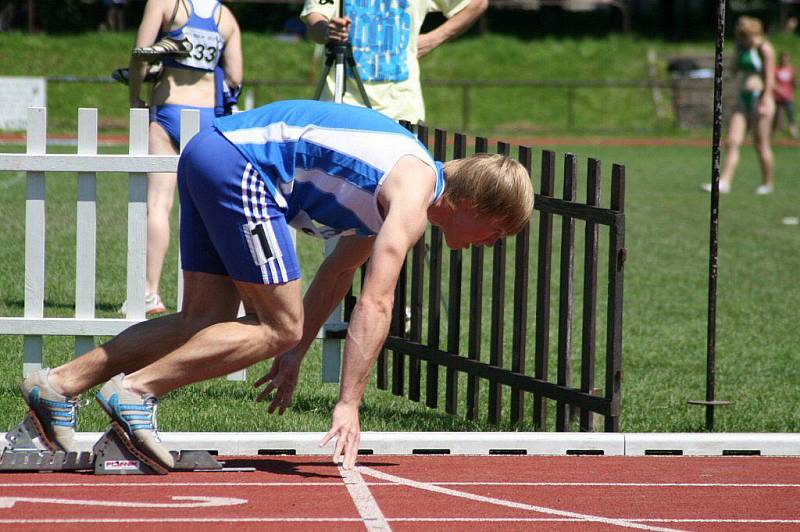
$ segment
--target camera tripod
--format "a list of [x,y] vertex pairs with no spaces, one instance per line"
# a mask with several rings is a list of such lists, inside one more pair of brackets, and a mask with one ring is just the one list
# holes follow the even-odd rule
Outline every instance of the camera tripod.
[[[371,108],[370,102],[359,74],[354,57],[350,40],[343,42],[328,41],[325,46],[325,62],[315,90],[314,99],[319,101],[331,68],[335,65],[333,99],[334,103],[342,103],[346,88],[346,80],[348,68],[358,88],[362,101],[366,107]],[[339,3],[339,16],[343,18],[343,0]]]

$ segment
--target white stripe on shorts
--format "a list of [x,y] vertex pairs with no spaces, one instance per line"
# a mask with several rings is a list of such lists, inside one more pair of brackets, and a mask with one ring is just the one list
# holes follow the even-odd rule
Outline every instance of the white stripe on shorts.
[[[267,192],[263,181],[259,179],[259,188],[261,201],[262,215],[261,219],[265,227],[269,234],[270,239],[279,249],[281,244],[277,238],[267,208]],[[273,260],[270,261],[270,267],[276,282],[283,283],[288,282],[288,277],[282,255],[282,249],[272,250]],[[276,271],[276,264],[279,271]]]
[[[242,200],[243,208],[249,227],[253,227],[255,224],[254,218],[258,218],[257,205],[257,201],[251,201],[255,191],[255,187],[257,180],[257,172],[253,169],[252,165],[248,162],[245,168],[242,178]],[[266,265],[258,265],[260,269],[263,282],[269,283],[269,277],[267,272]]]
[[[263,224],[265,228],[269,225],[269,214],[267,210],[266,199],[266,190],[262,180],[256,179],[256,191],[253,198],[258,200],[255,209],[258,214],[258,222]],[[271,282],[276,283],[281,282],[275,265],[275,261],[269,258],[266,263],[269,268]],[[274,250],[272,254],[274,258]]]

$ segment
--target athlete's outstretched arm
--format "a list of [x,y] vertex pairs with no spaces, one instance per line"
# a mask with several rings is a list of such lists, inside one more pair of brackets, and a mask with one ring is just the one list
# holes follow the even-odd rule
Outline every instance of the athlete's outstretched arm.
[[370,369],[387,336],[391,318],[395,286],[407,253],[423,234],[427,226],[427,208],[431,199],[435,181],[432,169],[415,158],[405,157],[394,169],[384,184],[384,192],[388,202],[388,211],[382,227],[376,239],[368,266],[364,285],[351,317],[345,342],[343,368],[339,399],[333,414],[332,427],[321,443],[322,446],[335,436],[337,437],[334,460],[338,461],[344,451],[344,468],[351,468],[355,462],[360,437],[359,408],[370,373]]
[[255,382],[254,386],[266,385],[255,400],[259,402],[265,400],[274,389],[278,391],[267,409],[270,414],[277,409],[281,415],[290,404],[297,382],[301,363],[319,330],[338,303],[343,299],[352,284],[355,272],[368,259],[375,239],[357,236],[341,237],[333,252],[324,260],[307,291],[304,298],[304,318],[302,339],[294,348],[275,359],[269,372]]

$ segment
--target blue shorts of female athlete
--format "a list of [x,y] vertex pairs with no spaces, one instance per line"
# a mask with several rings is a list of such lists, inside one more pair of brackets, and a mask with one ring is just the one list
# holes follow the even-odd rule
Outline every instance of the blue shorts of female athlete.
[[200,115],[200,130],[210,127],[215,117],[215,113],[214,108],[188,106],[184,105],[167,104],[150,107],[150,122],[155,121],[164,128],[176,150],[180,145],[180,117],[182,109],[198,110]]
[[180,245],[183,270],[228,276],[237,281],[261,284],[281,284],[300,278],[300,270],[293,243],[284,213],[276,204],[256,170],[228,140],[212,126],[199,132],[185,147],[178,164],[178,182],[181,208],[180,223]]

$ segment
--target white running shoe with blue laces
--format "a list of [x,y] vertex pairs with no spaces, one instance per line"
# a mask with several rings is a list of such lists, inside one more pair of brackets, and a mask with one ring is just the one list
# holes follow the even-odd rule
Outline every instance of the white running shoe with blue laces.
[[41,436],[47,439],[46,444],[55,444],[66,452],[75,452],[79,450],[74,440],[77,417],[78,397],[67,397],[55,391],[48,380],[50,368],[44,368],[29,375],[22,383],[21,390],[24,399],[38,419],[44,432]]
[[124,374],[119,374],[104,384],[100,391],[96,395],[97,400],[109,416],[121,426],[139,449],[168,468],[174,467],[174,458],[161,442],[158,434],[156,414],[158,401],[153,395],[140,395],[129,390],[123,385]]

